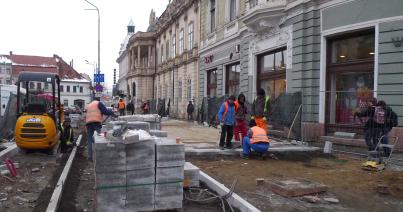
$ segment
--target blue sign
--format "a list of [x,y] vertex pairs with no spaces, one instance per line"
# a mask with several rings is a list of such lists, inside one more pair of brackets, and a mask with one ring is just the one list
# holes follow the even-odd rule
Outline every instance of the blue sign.
[[104,74],[94,74],[94,82],[104,82]]
[[103,92],[103,86],[101,85],[95,85],[95,91],[98,92]]

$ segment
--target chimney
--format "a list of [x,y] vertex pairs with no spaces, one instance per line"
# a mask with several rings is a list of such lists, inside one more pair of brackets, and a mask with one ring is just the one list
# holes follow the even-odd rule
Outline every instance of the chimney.
[[11,51],[9,52],[10,56],[13,55],[13,52]]

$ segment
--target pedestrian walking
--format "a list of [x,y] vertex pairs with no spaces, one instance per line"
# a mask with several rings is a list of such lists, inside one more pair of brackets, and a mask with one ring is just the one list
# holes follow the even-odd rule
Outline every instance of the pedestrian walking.
[[135,108],[134,110],[134,105],[131,100],[127,105],[127,110],[129,114],[133,115],[134,113]]
[[243,151],[241,157],[245,159],[248,159],[250,155],[252,149],[256,152],[260,154],[260,156],[264,159],[265,155],[267,152],[269,148],[270,144],[270,139],[269,139],[265,130],[257,126],[255,120],[251,120],[249,125],[250,129],[248,132],[247,137],[246,135],[243,139]]
[[266,96],[264,89],[260,88],[257,92],[257,96],[253,103],[252,108],[252,115],[251,119],[255,120],[257,126],[263,129],[267,132],[268,128],[267,129],[268,124],[267,121],[269,114],[270,100],[270,96]]
[[93,157],[92,150],[92,144],[94,143],[94,139],[93,135],[96,130],[99,134],[101,132],[103,116],[104,115],[110,116],[117,117],[111,110],[107,110],[107,109],[103,103],[102,102],[101,103],[99,98],[95,98],[91,103],[86,106],[86,112],[85,117],[86,121],[87,137],[87,142],[88,158],[91,162]]
[[[235,118],[236,120],[234,132],[235,134],[235,141],[242,142],[244,136],[245,137],[247,134],[247,130],[248,132],[247,125],[246,116],[248,113],[248,111],[245,102],[246,104],[246,99],[245,95],[241,93],[240,95],[239,93],[238,99],[235,103],[237,107],[237,109],[235,113]],[[241,137],[240,135],[241,133]]]
[[188,121],[192,121],[193,119],[194,105],[193,106],[192,101],[189,101],[188,106],[187,104],[187,109]]
[[124,116],[125,114],[126,105],[123,99],[120,99],[118,103],[118,108],[120,115],[120,116]]
[[234,97],[233,95],[229,97],[227,101],[222,104],[220,108],[217,116],[219,121],[220,121],[221,131],[220,141],[219,146],[222,151],[225,148],[231,149],[232,147],[232,143],[231,141],[233,137],[234,128],[235,120],[235,113],[236,109],[235,100],[235,95]]

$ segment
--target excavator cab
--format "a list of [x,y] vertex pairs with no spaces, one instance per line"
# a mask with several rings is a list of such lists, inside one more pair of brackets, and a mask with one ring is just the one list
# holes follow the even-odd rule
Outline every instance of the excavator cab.
[[[52,150],[58,142],[60,137],[60,127],[64,118],[63,109],[60,103],[60,80],[58,74],[49,73],[27,72],[21,72],[19,75],[17,85],[17,118],[15,130],[15,140],[18,147],[25,150],[42,149]],[[20,98],[22,87],[26,90],[25,98]]]

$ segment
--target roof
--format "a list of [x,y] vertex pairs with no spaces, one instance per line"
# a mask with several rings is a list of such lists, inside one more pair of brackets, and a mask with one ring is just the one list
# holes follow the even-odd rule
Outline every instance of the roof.
[[53,82],[56,80],[54,79],[59,79],[58,75],[54,73],[49,73],[31,72],[22,72],[20,73],[19,74],[18,81],[31,81],[48,82]]

